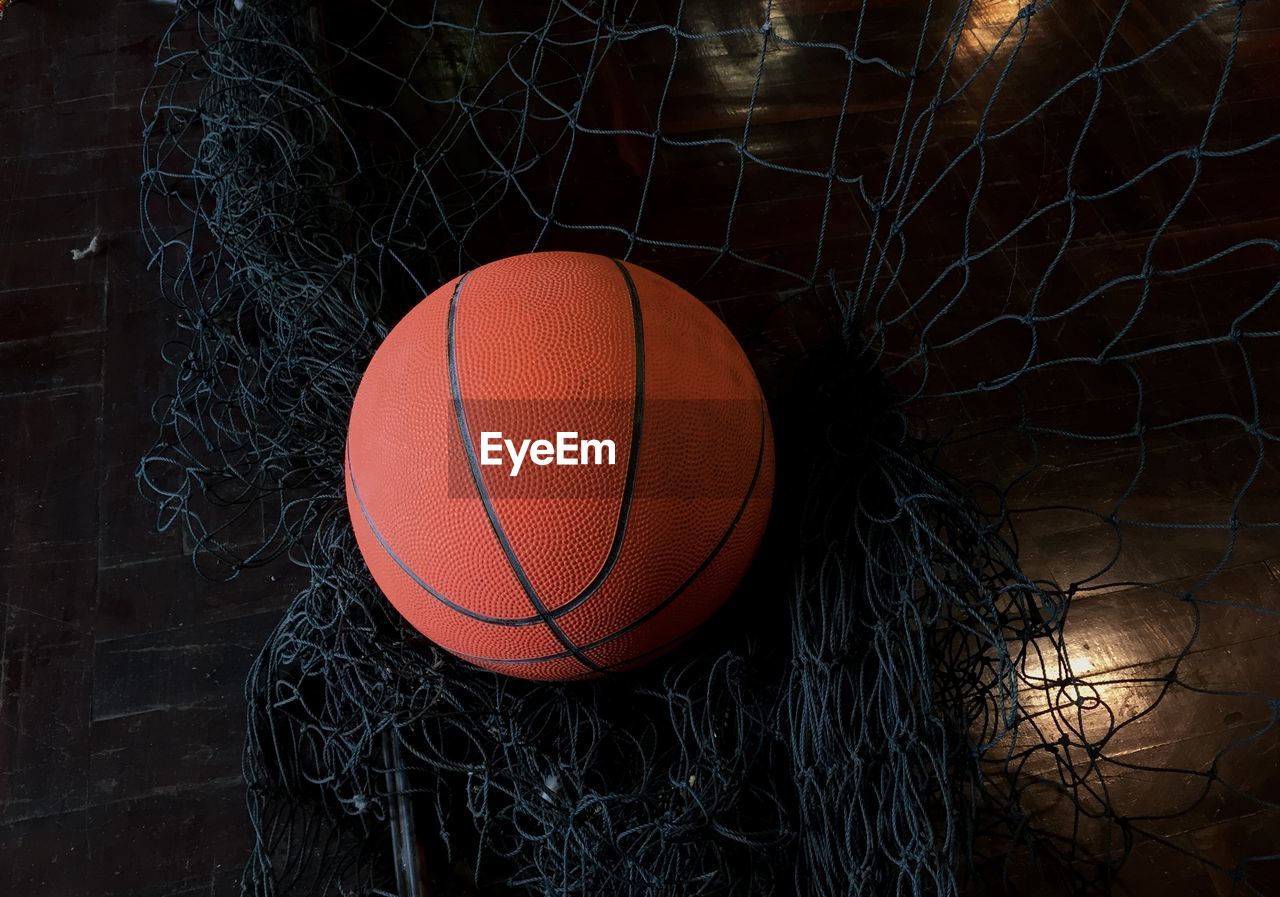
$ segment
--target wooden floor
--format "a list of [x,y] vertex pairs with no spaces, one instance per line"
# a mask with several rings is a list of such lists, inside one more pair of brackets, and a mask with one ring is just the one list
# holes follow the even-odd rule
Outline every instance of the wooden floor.
[[[133,470],[155,434],[147,413],[165,383],[157,353],[172,329],[138,232],[142,121],[137,107],[172,7],[144,2],[18,2],[0,22],[0,831],[0,895],[200,895],[233,893],[248,840],[240,766],[243,676],[293,587],[265,576],[231,590],[212,586],[195,577],[179,537],[155,535],[153,510],[139,499]],[[97,235],[102,249],[80,262],[70,256]]]
[[[153,510],[138,498],[133,471],[155,434],[147,409],[166,387],[158,352],[173,330],[138,232],[139,102],[170,7],[136,0],[107,4],[78,0],[17,0],[0,24],[0,678],[0,894],[177,896],[233,893],[249,839],[240,774],[243,674],[297,584],[296,570],[269,568],[226,588],[196,578],[179,537],[155,534]],[[1112,784],[1122,801],[1182,810],[1160,830],[1169,843],[1231,867],[1246,855],[1276,853],[1278,815],[1238,796],[1235,789],[1280,802],[1280,739],[1273,730],[1236,753],[1208,793],[1178,791],[1195,776],[1118,776]],[[1116,587],[1080,598],[1072,629],[1097,673],[1167,669],[1195,623],[1184,604],[1139,589]],[[1268,711],[1253,701],[1202,700],[1184,693],[1123,733],[1113,752],[1131,762],[1201,771],[1225,739],[1257,730]],[[1156,446],[1153,469],[1128,507],[1151,519],[1225,514],[1249,459],[1229,457],[1213,436]],[[1179,675],[1204,687],[1280,692],[1278,617],[1208,610],[1198,622],[1202,635]],[[1280,175],[1270,165],[1214,165],[1211,184],[1172,235],[1189,252],[1230,234],[1280,234]],[[1160,845],[1143,843],[1118,891],[1128,895],[1280,894],[1280,862],[1256,863],[1247,874],[1253,891]],[[1191,584],[1222,552],[1223,533],[1188,530],[1132,533],[1123,564],[1108,578]],[[1026,561],[1035,573],[1067,583],[1081,579],[1111,549],[1111,532],[1064,515],[1025,522]],[[1245,90],[1224,113],[1243,136],[1280,94],[1280,19],[1273,4],[1250,28],[1241,53]],[[1120,460],[1099,455],[1087,464],[1048,441],[1061,456],[1021,492],[1041,503],[1104,501],[1133,477]],[[1280,539],[1248,533],[1206,596],[1280,610]],[[1066,267],[1079,282],[1096,275],[1117,252],[1138,251],[1152,224],[1149,207],[1112,209],[1110,221]],[[1214,269],[1186,282],[1187,301],[1204,324],[1233,290],[1263,289],[1277,278],[1275,262],[1264,258],[1241,270]],[[1182,402],[1199,393],[1221,397],[1237,368],[1216,354],[1163,377]],[[1026,213],[1018,204],[1040,173],[1010,157],[985,227],[1006,227]],[[1084,13],[1114,3],[1061,4],[1038,39],[1049,75],[1056,44],[1095,20]],[[1070,412],[1078,420],[1123,419],[1123,402],[1103,384],[1073,383]],[[996,478],[1022,461],[1017,444],[974,442],[955,465]],[[794,72],[795,104],[778,103],[771,140],[807,140],[805,81]],[[1191,3],[1140,2],[1123,39],[1137,47],[1175,5],[1181,20]],[[715,106],[686,91],[667,117],[672,128],[717,127]],[[943,363],[951,381],[987,377],[1009,358],[1000,349]],[[1279,518],[1280,471],[1272,449],[1253,497],[1259,514]],[[1170,79],[1198,72],[1195,40],[1180,45]],[[984,420],[991,410],[979,394],[962,400],[967,419]],[[803,219],[822,198],[817,192],[788,203],[787,213]],[[99,251],[79,262],[70,255],[97,235]],[[1277,358],[1269,357],[1256,372],[1276,385]],[[1114,702],[1134,712],[1146,697],[1137,691]],[[1207,29],[1196,37],[1207,54],[1222,36]],[[635,79],[661,77],[657,64],[631,70]],[[1053,894],[1053,881],[1037,881],[1026,892]],[[706,172],[694,171],[687,186],[695,191]]]

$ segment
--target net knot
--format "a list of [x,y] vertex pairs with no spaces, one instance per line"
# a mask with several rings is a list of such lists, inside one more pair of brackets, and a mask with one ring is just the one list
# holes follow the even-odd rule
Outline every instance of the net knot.
[[763,34],[768,35],[772,30],[771,20],[767,18],[760,24],[759,31]]
[[1019,9],[1016,18],[1018,20],[1029,19],[1039,10],[1035,2],[1031,2]]
[[1101,80],[1103,73],[1101,64],[1095,64],[1088,72],[1089,76],[1095,80]]

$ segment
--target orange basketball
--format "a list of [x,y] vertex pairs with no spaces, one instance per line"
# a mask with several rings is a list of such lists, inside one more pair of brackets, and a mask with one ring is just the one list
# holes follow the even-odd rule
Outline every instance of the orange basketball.
[[673,648],[720,606],[741,580],[760,541],[769,511],[774,473],[772,433],[762,392],[744,354],[726,327],[701,303],[670,281],[634,264],[583,253],[547,252],[507,258],[476,269],[431,293],[391,331],[364,373],[352,409],[346,459],[346,499],[361,552],[381,590],[412,625],[443,648],[481,667],[534,680],[585,678],[635,665]]

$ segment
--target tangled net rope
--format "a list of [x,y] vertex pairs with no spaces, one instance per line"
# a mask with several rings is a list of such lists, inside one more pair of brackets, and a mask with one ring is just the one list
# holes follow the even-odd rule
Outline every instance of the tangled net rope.
[[[393,803],[409,795],[438,894],[673,895],[1043,893],[1110,893],[1134,849],[1194,854],[1245,894],[1261,894],[1265,854],[1196,852],[1172,823],[1216,800],[1276,824],[1277,803],[1232,779],[1232,759],[1277,744],[1276,683],[1214,681],[1193,660],[1227,628],[1276,630],[1277,602],[1223,586],[1275,536],[1276,237],[1250,218],[1193,239],[1176,225],[1203,214],[1225,166],[1275,165],[1276,122],[1236,112],[1241,34],[1266,3],[1222,2],[1152,30],[1130,4],[850,3],[818,15],[798,2],[705,6],[617,2],[260,4],[181,2],[147,100],[143,225],[181,334],[165,351],[176,386],[155,408],[161,436],[138,470],[163,527],[181,527],[203,574],[232,580],[288,552],[308,576],[249,674],[245,773],[256,840],[242,883],[250,894],[395,894],[388,821]],[[682,650],[631,675],[573,687],[510,681],[467,667],[412,632],[373,587],[344,514],[341,459],[351,397],[373,349],[413,302],[456,273],[505,254],[565,247],[627,257],[682,283],[718,311],[744,342],[770,395],[779,436],[780,498],[764,556],[734,602]],[[1133,617],[1166,602],[1185,615],[1185,639],[1137,662],[1090,653],[1090,596],[1129,595]],[[1192,769],[1134,749],[1132,735],[1195,702],[1228,714]],[[1158,509],[1190,464],[1220,464],[1228,493],[1185,497],[1175,519]],[[1175,545],[1183,532],[1200,540],[1186,564],[1143,566],[1153,539]],[[1076,46],[1045,45],[1052,17],[1071,22]],[[1105,490],[1072,474],[1101,464],[1117,477]],[[1232,283],[1209,304],[1185,285]]]

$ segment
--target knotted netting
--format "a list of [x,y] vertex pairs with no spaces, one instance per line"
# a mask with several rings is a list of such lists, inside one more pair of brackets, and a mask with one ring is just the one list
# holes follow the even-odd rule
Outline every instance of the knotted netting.
[[[1266,104],[1266,40],[1280,22],[1273,3],[827,2],[256,3],[180,2],[145,105],[144,229],[181,332],[164,350],[175,388],[155,406],[161,436],[138,470],[164,526],[184,529],[201,572],[233,580],[288,552],[308,577],[249,674],[245,773],[255,834],[242,885],[249,894],[406,894],[392,856],[419,855],[434,894],[615,895],[1111,893],[1175,867],[1233,894],[1266,894],[1276,884],[1278,681],[1267,659],[1280,631],[1273,558],[1280,553],[1277,450],[1277,117]],[[538,249],[578,249],[630,259],[677,281],[712,306],[743,342],[769,396],[779,444],[779,491],[764,551],[740,592],[685,648],[632,674],[568,687],[505,679],[468,667],[414,633],[379,594],[358,554],[342,498],[342,453],[352,394],[371,354],[402,313],[442,282],[487,260]]]

